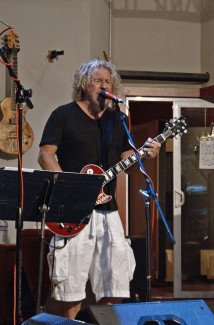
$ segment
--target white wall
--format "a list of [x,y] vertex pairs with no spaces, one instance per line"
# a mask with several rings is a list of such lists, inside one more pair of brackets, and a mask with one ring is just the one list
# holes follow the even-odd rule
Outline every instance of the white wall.
[[113,0],[113,59],[118,69],[122,70],[151,71],[178,72],[201,73],[200,50],[201,35],[200,32],[200,1],[191,1],[187,0],[179,1],[164,0],[166,1],[144,0]]
[[214,83],[214,54],[213,56],[214,50],[214,1],[210,0],[203,0],[202,3],[202,14],[201,31],[202,35],[201,40],[201,62],[202,70],[206,72],[206,71],[210,73],[210,80],[209,85],[213,85]]
[[[104,0],[23,0],[0,0],[0,19],[13,26],[15,31],[19,38],[20,44],[20,50],[18,53],[18,74],[24,88],[31,88],[33,91],[32,101],[34,108],[26,113],[26,119],[33,130],[35,139],[32,147],[23,156],[23,167],[28,168],[38,169],[39,167],[37,160],[39,149],[39,143],[45,122],[53,109],[59,105],[71,101],[71,89],[72,75],[82,62],[95,57],[101,57],[104,49],[108,54],[109,44],[109,34],[108,1]],[[5,67],[0,64],[0,99],[4,99],[5,95]],[[49,63],[47,58],[48,50],[55,50],[59,51],[64,50],[64,55],[59,57],[53,63]],[[17,166],[17,159],[10,160],[0,159],[0,166]],[[14,224],[10,222],[10,237],[14,242]],[[29,223],[25,223],[24,228],[31,226]],[[4,29],[4,25],[0,25],[0,32]]]

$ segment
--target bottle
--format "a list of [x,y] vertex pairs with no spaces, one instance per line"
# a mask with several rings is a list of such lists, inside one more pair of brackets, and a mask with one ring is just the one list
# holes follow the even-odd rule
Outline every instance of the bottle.
[[5,220],[0,220],[0,244],[4,244],[8,243],[8,222]]

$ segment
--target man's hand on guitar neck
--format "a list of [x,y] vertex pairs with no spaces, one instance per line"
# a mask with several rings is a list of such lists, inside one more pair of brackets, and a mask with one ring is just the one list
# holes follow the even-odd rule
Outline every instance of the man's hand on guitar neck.
[[[145,147],[144,150],[146,154],[143,158],[155,158],[159,153],[160,147],[161,149],[161,144],[154,140],[150,138],[149,137],[145,143]],[[131,155],[133,152],[134,154],[134,150],[128,150],[130,151],[126,151],[121,154],[121,159],[124,159]],[[135,163],[135,164],[131,166],[127,169],[125,171],[126,173],[130,173],[131,172],[137,167],[138,167],[138,164]]]
[[[161,149],[161,145],[160,143],[156,141],[151,138],[148,138],[143,147],[144,150],[146,154],[145,158],[155,158],[159,153],[160,147]],[[130,151],[126,151],[121,154],[121,159],[124,159],[130,155],[135,151],[133,150],[128,150]]]
[[144,151],[145,151],[147,155],[144,157],[151,158],[155,158],[159,153],[160,147],[161,149],[161,144],[151,138],[148,138],[146,142],[145,141]]

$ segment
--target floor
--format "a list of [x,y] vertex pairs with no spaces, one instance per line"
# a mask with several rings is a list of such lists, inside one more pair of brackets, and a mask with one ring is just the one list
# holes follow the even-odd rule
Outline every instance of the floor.
[[[152,284],[151,289],[151,302],[162,301],[176,301],[180,299],[174,299],[173,296],[173,287],[172,283],[163,283],[157,282]],[[49,299],[46,308],[46,312],[49,313],[56,313],[60,315],[61,307],[60,302],[53,301],[50,297]],[[83,304],[83,308],[88,306],[95,305],[95,300],[90,288],[90,284],[87,287],[87,299],[84,300]],[[207,304],[210,310],[214,313],[214,298],[212,299],[203,299]],[[194,286],[193,282],[192,284],[188,284],[190,285],[188,286]],[[188,290],[192,288],[188,287]],[[214,283],[213,281],[213,285],[214,287]],[[193,300],[192,298],[189,300]],[[184,299],[187,300],[189,299]],[[129,302],[131,301],[126,301]]]
[[[172,283],[160,283],[156,282],[158,283],[153,284],[151,288],[151,301],[159,301],[178,300],[173,298],[173,287]],[[201,290],[204,290],[211,286],[213,289],[214,287],[214,283],[213,281],[209,283],[208,284],[204,283],[199,286],[192,282],[193,283],[186,284],[186,290],[192,291],[197,290],[198,290],[198,286]],[[214,313],[214,298],[210,298],[206,299],[203,299],[206,303],[211,311]],[[194,298],[190,298],[191,301]],[[184,300],[189,300],[188,298]]]

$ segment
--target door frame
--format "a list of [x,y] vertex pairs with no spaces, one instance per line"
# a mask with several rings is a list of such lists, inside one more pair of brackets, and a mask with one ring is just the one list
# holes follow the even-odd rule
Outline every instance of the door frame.
[[[126,96],[125,101],[126,105],[125,109],[123,106],[122,110],[128,115],[129,111],[129,101],[156,102],[172,102],[172,110],[173,112],[173,107],[178,103],[190,103],[193,101],[197,101],[197,99],[193,97],[194,98],[186,98],[180,97],[182,98],[172,97],[152,97],[132,96]],[[122,215],[123,222],[125,226],[125,232],[127,236],[129,235],[128,231],[129,227],[129,178],[127,174],[125,174],[123,181],[125,185],[125,203],[123,200],[124,207],[125,215]],[[172,114],[173,117],[176,117],[175,114]],[[178,136],[176,139],[179,138]]]

